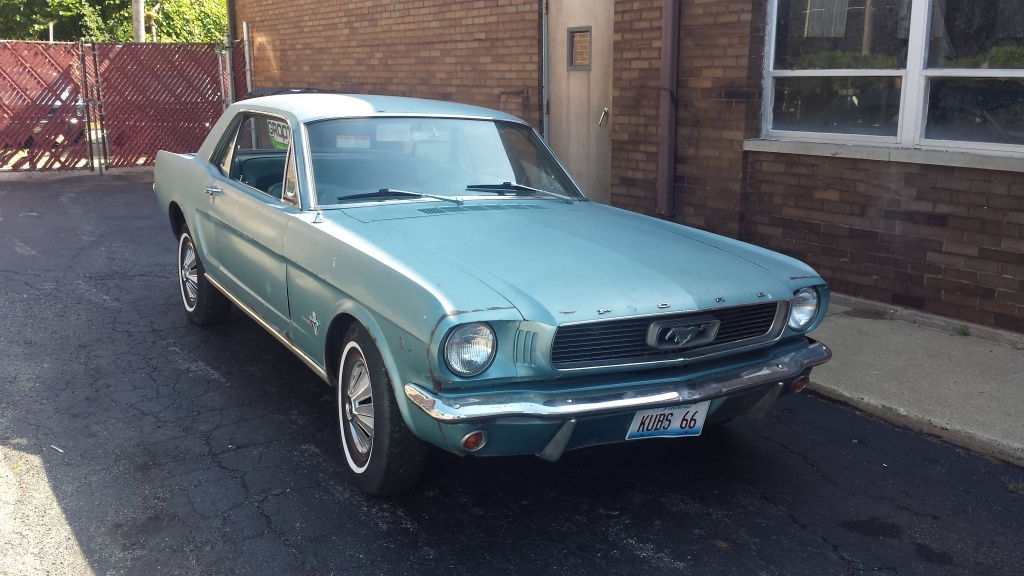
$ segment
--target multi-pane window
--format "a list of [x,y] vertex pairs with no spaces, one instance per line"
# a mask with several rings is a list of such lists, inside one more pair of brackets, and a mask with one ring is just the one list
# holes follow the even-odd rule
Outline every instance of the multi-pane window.
[[943,149],[977,149],[1024,155],[1024,0],[771,0],[769,7],[770,22],[766,64],[764,132],[768,138],[874,144]]

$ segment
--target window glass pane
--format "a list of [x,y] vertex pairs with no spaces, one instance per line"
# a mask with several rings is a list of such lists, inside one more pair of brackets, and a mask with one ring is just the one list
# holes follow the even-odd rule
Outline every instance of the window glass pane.
[[930,39],[928,53],[928,66],[936,68],[1024,68],[1024,0],[933,0]]
[[570,31],[571,40],[570,55],[571,63],[569,64],[573,67],[588,67],[591,65],[590,58],[590,30]]
[[931,81],[925,137],[931,139],[954,140],[1024,145],[1024,79],[958,79],[938,79]]
[[242,122],[236,142],[229,177],[259,190],[280,198],[282,181],[285,167],[285,156],[290,138],[290,128],[286,122],[261,116],[249,116]]
[[284,178],[284,183],[281,192],[282,199],[287,202],[297,207],[299,206],[298,188],[294,154],[294,149],[290,149],[287,156]]
[[780,70],[833,69],[905,69],[911,0],[778,0],[774,69]]
[[[318,203],[324,206],[365,199],[365,194],[387,189],[455,197],[471,194],[505,195],[511,192],[500,187],[504,183],[517,184],[565,195],[579,196],[574,186],[532,129],[515,123],[480,120],[407,116],[403,117],[353,118],[318,121],[306,125],[314,183]],[[488,189],[471,191],[468,186],[488,185]]]
[[900,97],[899,78],[826,77],[822,78],[776,78],[773,112],[772,129],[779,130],[869,135],[895,136],[897,132]]

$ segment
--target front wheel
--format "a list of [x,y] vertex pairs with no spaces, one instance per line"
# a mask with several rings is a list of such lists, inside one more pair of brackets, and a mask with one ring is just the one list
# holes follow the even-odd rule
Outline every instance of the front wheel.
[[424,470],[428,447],[407,428],[402,417],[380,354],[365,328],[356,324],[347,332],[340,362],[337,393],[339,420],[343,447],[349,475],[360,490],[372,495],[391,495],[406,491],[418,482]]
[[205,271],[187,224],[183,225],[179,235],[178,252],[178,272],[180,292],[184,309],[190,320],[196,324],[207,325],[220,323],[226,320],[230,309],[230,301],[209,282],[205,276]]

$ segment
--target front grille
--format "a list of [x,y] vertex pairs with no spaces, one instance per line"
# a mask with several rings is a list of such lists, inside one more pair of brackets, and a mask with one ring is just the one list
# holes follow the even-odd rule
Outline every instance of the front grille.
[[[783,326],[782,317],[787,307],[781,302],[767,303],[685,313],[609,320],[562,326],[556,332],[552,346],[552,368],[564,369],[696,358],[772,340],[778,336]],[[682,321],[712,317],[720,322],[718,332],[713,340],[694,347],[664,350],[647,345],[647,334],[652,323]]]

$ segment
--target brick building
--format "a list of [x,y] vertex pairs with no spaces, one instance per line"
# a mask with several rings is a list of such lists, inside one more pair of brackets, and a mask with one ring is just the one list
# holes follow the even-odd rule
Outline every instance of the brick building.
[[785,252],[812,264],[838,292],[939,314],[953,319],[1024,332],[1024,0],[469,0],[229,0],[229,16],[234,37],[248,36],[254,87],[305,87],[455,100],[513,112],[539,128],[591,196],[620,207],[667,218]]

